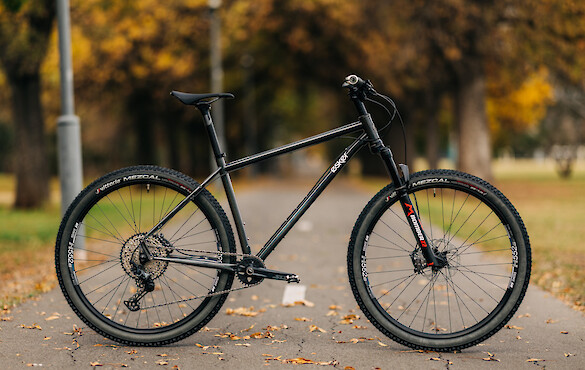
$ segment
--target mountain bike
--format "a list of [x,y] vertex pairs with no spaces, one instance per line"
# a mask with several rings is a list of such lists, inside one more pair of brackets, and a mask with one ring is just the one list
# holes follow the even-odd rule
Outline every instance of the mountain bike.
[[[184,104],[194,106],[201,112],[218,168],[200,183],[177,171],[153,166],[136,166],[115,171],[94,181],[78,195],[66,212],[57,235],[55,258],[58,280],[67,302],[84,323],[101,335],[126,345],[155,346],[173,343],[198,331],[216,315],[230,292],[255,286],[267,278],[297,284],[300,278],[295,274],[266,268],[264,261],[330,183],[359,151],[366,147],[382,161],[391,181],[366,204],[356,222],[350,237],[347,258],[349,282],[357,303],[369,321],[384,334],[397,342],[416,349],[443,351],[460,350],[486,340],[504,326],[520,305],[528,286],[531,266],[531,253],[527,231],[517,211],[503,194],[487,182],[471,175],[452,170],[431,170],[410,174],[408,166],[395,163],[390,148],[385,145],[365,103],[375,102],[385,108],[391,123],[398,113],[391,98],[377,92],[370,81],[351,75],[343,83],[358,113],[358,120],[314,136],[227,163],[219,143],[210,112],[211,104],[219,99],[235,97],[230,93],[192,94],[173,91],[172,95]],[[353,140],[325,171],[307,195],[256,254],[252,254],[231,181],[230,173],[257,162],[344,136]],[[232,227],[223,209],[206,188],[217,177],[221,180],[233,219],[240,248],[238,253]]]

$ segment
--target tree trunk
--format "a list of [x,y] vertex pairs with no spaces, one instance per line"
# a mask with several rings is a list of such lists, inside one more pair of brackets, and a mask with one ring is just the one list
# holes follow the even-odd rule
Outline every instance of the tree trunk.
[[457,85],[455,94],[456,102],[456,114],[458,133],[458,169],[490,181],[493,176],[491,166],[491,144],[485,103],[486,97],[485,75],[480,62],[476,62],[459,69],[457,75]]
[[426,123],[426,155],[428,163],[428,167],[431,169],[437,169],[439,164],[439,132],[438,125],[439,127],[438,118],[438,99],[434,92],[426,92],[426,105],[428,116]]
[[40,206],[49,199],[49,175],[44,132],[44,123],[40,98],[41,91],[40,84],[40,72],[21,75],[7,73],[12,93],[12,112],[16,135],[15,157],[16,161],[15,170],[17,183],[15,204],[15,208],[34,208]]

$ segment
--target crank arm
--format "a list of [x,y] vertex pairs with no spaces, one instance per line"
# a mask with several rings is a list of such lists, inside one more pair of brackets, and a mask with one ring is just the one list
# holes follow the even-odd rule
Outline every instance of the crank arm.
[[253,272],[249,275],[264,278],[274,280],[278,280],[285,281],[289,283],[300,283],[300,279],[298,275],[274,270],[260,267],[254,267]]

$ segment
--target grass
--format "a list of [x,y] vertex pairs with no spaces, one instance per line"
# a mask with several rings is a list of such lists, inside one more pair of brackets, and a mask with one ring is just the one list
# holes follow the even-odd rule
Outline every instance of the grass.
[[[576,309],[585,311],[585,249],[580,242],[585,215],[585,163],[579,163],[571,179],[561,180],[554,171],[554,164],[548,162],[537,164],[531,161],[512,161],[494,163],[495,184],[513,203],[523,218],[530,236],[533,255],[533,270],[531,282],[554,294]],[[50,205],[38,211],[16,211],[10,208],[11,194],[14,187],[12,177],[0,174],[0,278],[3,282],[0,292],[0,307],[8,307],[55,286],[53,259],[54,239],[61,219],[56,195]],[[373,186],[380,186],[383,181],[372,181]]]
[[562,299],[577,310],[585,311],[585,249],[580,241],[583,231],[583,223],[585,219],[585,170],[582,163],[570,179],[562,180],[557,176],[551,163],[543,163],[539,165],[529,162],[520,162],[515,164],[503,163],[496,167],[496,184],[500,189],[513,203],[523,218],[530,237],[533,254],[533,267],[532,282]]
[[[54,269],[52,263],[54,242],[60,220],[60,213],[57,205],[50,205],[40,210],[30,211],[23,211],[13,210],[11,206],[2,202],[0,206],[0,278],[3,283],[0,287],[0,307],[9,307],[41,292],[49,290],[55,285]],[[2,184],[7,180],[1,179],[0,184]]]
[[[514,161],[495,161],[494,166],[494,184],[514,205],[520,214],[526,226],[530,239],[532,251],[532,271],[531,284],[535,284],[558,297],[576,310],[585,311],[585,249],[582,245],[580,238],[583,234],[583,226],[585,219],[585,162],[578,162],[570,179],[562,179],[556,174],[554,161],[537,162],[530,160],[516,160]],[[417,162],[416,170],[424,169],[424,162]],[[379,188],[384,184],[379,181],[372,181],[375,187]],[[452,168],[449,163],[444,163],[441,167]]]

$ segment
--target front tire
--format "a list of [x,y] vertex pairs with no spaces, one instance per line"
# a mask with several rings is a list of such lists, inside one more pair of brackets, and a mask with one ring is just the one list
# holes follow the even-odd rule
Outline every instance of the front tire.
[[[140,256],[138,244],[144,242],[152,255],[165,257],[206,258],[229,263],[235,262],[235,242],[229,222],[219,203],[205,190],[192,200],[160,230],[145,240],[145,234],[193,190],[199,185],[194,180],[176,171],[152,166],[136,166],[110,173],[95,181],[80,193],[68,209],[62,221],[56,241],[55,261],[59,284],[71,308],[88,326],[103,336],[128,345],[157,346],[181,340],[202,328],[219,310],[228,294],[206,295],[231,289],[234,273],[157,260],[144,263]],[[137,268],[140,264],[153,283],[153,289],[131,305],[127,302],[145,286]]]
[[348,269],[350,284],[357,302],[368,319],[381,331],[391,339],[415,349],[442,351],[454,351],[469,347],[485,340],[500,330],[516,311],[524,296],[529,282],[531,263],[531,254],[528,236],[520,216],[506,197],[485,181],[461,172],[446,170],[418,172],[411,177],[408,193],[434,250],[447,258],[449,264],[437,271],[427,266],[405,217],[393,184],[386,186],[367,204],[355,224],[348,249]]

